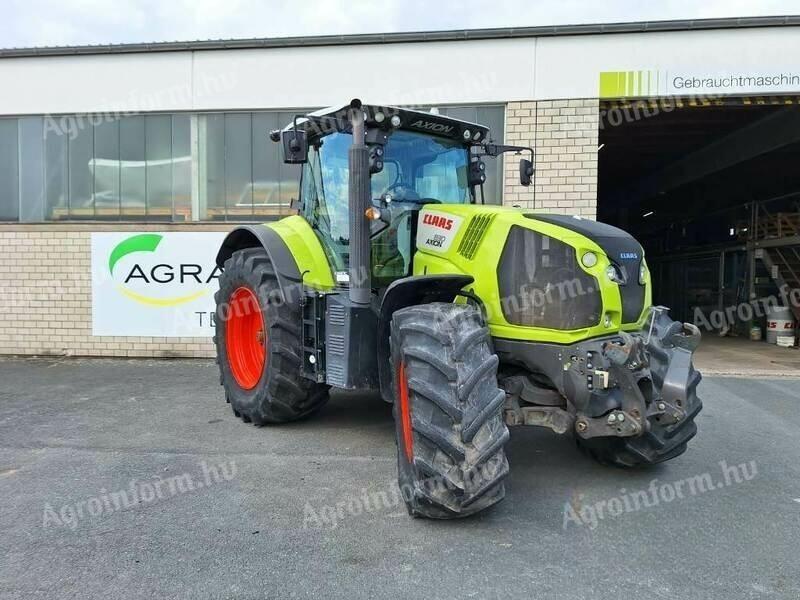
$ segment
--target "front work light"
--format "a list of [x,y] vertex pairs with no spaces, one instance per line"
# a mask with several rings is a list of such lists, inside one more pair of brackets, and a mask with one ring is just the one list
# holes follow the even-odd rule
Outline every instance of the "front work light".
[[581,261],[584,267],[588,268],[592,268],[597,264],[598,260],[597,255],[593,252],[590,251],[583,254]]
[[613,282],[621,285],[625,283],[621,273],[615,265],[611,264],[606,268],[606,274],[609,280]]

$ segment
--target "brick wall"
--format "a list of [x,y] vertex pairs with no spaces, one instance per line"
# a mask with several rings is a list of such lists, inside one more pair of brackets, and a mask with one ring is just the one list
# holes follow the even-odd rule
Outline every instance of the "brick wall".
[[518,161],[508,155],[505,161],[504,203],[534,209],[538,211],[565,214],[577,214],[592,219],[596,218],[599,103],[596,99],[509,102],[506,114],[506,139],[508,144],[531,146],[535,149],[535,167],[534,182],[528,189],[519,185]]
[[[91,299],[90,232],[82,225],[74,225],[18,227],[11,231],[7,225],[0,228],[0,305],[2,312],[0,319],[0,354],[37,355],[154,357],[214,357],[214,347],[211,338],[118,337],[92,337]],[[164,230],[149,226],[136,225],[131,231]],[[128,229],[123,225],[105,228],[116,231]],[[104,227],[94,226],[92,230],[99,231]]]

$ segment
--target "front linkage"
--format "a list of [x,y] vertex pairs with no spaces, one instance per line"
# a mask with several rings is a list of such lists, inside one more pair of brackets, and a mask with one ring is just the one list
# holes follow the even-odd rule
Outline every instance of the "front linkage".
[[[697,430],[693,420],[702,405],[695,392],[701,376],[692,366],[692,356],[700,341],[700,331],[693,325],[671,321],[665,307],[653,307],[646,329],[636,333],[621,332],[614,336],[586,341],[572,346],[541,345],[523,354],[524,370],[501,377],[501,385],[507,390],[506,420],[509,425],[525,424],[547,426],[560,434],[574,428],[578,445],[600,461],[626,466],[657,463],[680,455]],[[498,353],[519,352],[521,347],[509,348],[507,342],[498,341]]]

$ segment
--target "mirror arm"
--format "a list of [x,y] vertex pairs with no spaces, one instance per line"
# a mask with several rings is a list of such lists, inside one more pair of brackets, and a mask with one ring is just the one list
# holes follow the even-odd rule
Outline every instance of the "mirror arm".
[[479,146],[483,151],[485,155],[496,157],[503,153],[512,152],[519,155],[523,152],[530,152],[530,160],[520,159],[520,183],[526,187],[531,184],[534,171],[534,150],[530,147],[509,145],[497,144],[484,144]]
[[485,144],[480,147],[483,151],[485,155],[495,157],[507,152],[512,152],[519,154],[526,151],[530,153],[531,157],[531,162],[533,162],[534,152],[533,148],[529,147],[521,146],[497,144]]
[[298,141],[298,130],[297,123],[298,115],[295,115],[293,121],[293,138],[289,144],[290,149],[294,152],[296,152],[300,149],[300,145]]

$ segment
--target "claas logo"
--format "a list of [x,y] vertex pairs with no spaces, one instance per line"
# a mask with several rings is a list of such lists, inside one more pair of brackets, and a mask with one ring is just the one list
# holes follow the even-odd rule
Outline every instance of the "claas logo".
[[[153,306],[174,306],[190,302],[208,293],[207,284],[218,278],[222,271],[215,265],[212,270],[195,263],[174,263],[156,259],[157,251],[163,240],[163,236],[158,234],[139,234],[127,238],[115,246],[109,255],[108,266],[110,275],[117,284],[116,289],[125,296],[138,303]],[[177,287],[184,291],[188,288],[194,288],[191,293],[171,294]],[[123,259],[130,256],[139,259],[132,263]]]
[[423,223],[429,225],[442,229],[449,231],[453,225],[453,220],[440,215],[436,215],[431,213],[426,213],[423,218]]

